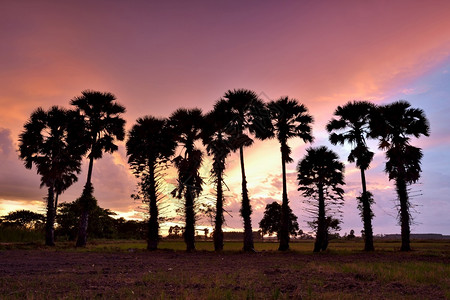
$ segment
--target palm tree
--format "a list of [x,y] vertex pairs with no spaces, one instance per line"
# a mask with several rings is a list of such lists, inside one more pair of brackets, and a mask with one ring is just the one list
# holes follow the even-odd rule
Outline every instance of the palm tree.
[[57,106],[53,106],[50,110],[45,111],[41,108],[39,108],[31,114],[30,120],[24,126],[24,131],[20,134],[19,141],[19,156],[25,163],[25,167],[31,169],[34,164],[38,174],[41,175],[41,187],[45,186],[48,188],[47,203],[47,209],[45,243],[50,246],[54,246],[54,227],[57,196],[61,193],[77,180],[77,175],[81,169],[81,162],[84,151],[82,145],[79,145],[80,140],[76,138],[78,130],[72,130],[72,125],[77,123],[73,113]]
[[411,107],[409,103],[405,101],[398,101],[379,108],[379,115],[373,119],[373,125],[372,136],[380,139],[379,148],[386,151],[386,159],[385,172],[389,174],[389,180],[395,180],[396,187],[399,203],[399,213],[401,228],[401,234],[402,238],[401,251],[410,251],[410,224],[411,220],[409,208],[410,204],[407,189],[408,185],[415,183],[419,180],[421,169],[420,162],[423,155],[421,149],[410,145],[411,135],[417,138],[421,135],[429,136],[429,123],[423,110]]
[[149,208],[149,214],[147,244],[147,250],[156,250],[159,239],[158,206],[159,195],[161,195],[160,184],[162,174],[160,173],[161,167],[164,167],[174,153],[176,145],[173,136],[168,128],[166,119],[161,119],[150,116],[137,119],[137,123],[132,128],[129,133],[129,137],[126,143],[127,155],[129,156],[128,161],[134,174],[141,180],[139,185],[143,196],[143,202],[147,203]]
[[195,199],[199,196],[202,191],[202,187],[203,181],[199,173],[203,158],[203,152],[195,147],[195,142],[201,138],[201,131],[203,127],[203,117],[201,109],[178,109],[171,115],[169,123],[175,135],[175,139],[183,149],[184,153],[177,156],[173,160],[178,172],[178,185],[172,194],[180,199],[184,197],[185,221],[185,229],[184,236],[187,252],[195,251]]
[[301,191],[303,196],[310,199],[309,202],[313,207],[311,212],[317,216],[316,221],[311,222],[317,225],[316,239],[314,247],[314,252],[318,252],[326,250],[328,243],[328,229],[333,221],[331,207],[333,204],[339,206],[343,205],[343,198],[344,190],[339,186],[344,185],[344,165],[338,159],[337,154],[323,146],[316,148],[311,148],[307,149],[307,153],[304,158],[300,160],[297,167],[299,186],[298,190]]
[[228,124],[229,120],[231,119],[230,112],[227,102],[223,100],[220,100],[214,105],[214,109],[205,116],[205,124],[202,133],[203,142],[206,147],[207,153],[213,157],[213,164],[211,172],[211,176],[216,187],[215,229],[213,234],[215,251],[223,251],[223,233],[222,226],[224,221],[223,208],[223,203],[224,199],[223,192],[223,186],[225,166],[225,162],[226,158],[230,153],[232,149]]
[[352,148],[348,157],[348,161],[352,163],[356,161],[356,167],[360,169],[362,188],[362,194],[358,197],[359,203],[358,207],[360,208],[364,226],[365,251],[374,251],[372,224],[371,222],[374,215],[371,208],[373,201],[372,194],[367,191],[366,184],[365,172],[369,167],[374,155],[367,146],[366,141],[370,134],[370,122],[373,112],[376,108],[375,104],[365,101],[356,101],[354,102],[349,102],[343,106],[338,106],[334,113],[337,119],[333,118],[327,125],[326,129],[330,133],[329,140],[334,145],[338,144],[343,145],[347,143],[351,144]]
[[228,128],[232,135],[232,144],[234,152],[239,148],[242,182],[242,206],[240,212],[244,222],[244,251],[254,251],[253,237],[251,219],[251,215],[252,211],[248,194],[246,177],[245,172],[244,155],[243,148],[253,145],[253,141],[250,137],[250,134],[254,134],[256,138],[263,140],[272,136],[271,124],[268,112],[264,104],[253,91],[242,89],[232,90],[225,92],[224,99],[228,105],[231,114],[231,118],[228,124]]
[[299,137],[305,142],[312,142],[313,138],[311,124],[313,120],[312,116],[308,114],[308,110],[303,104],[299,104],[296,99],[290,99],[287,97],[281,97],[279,100],[268,102],[268,107],[273,126],[274,132],[280,144],[283,186],[282,199],[281,228],[279,237],[280,241],[279,250],[284,251],[289,249],[289,209],[290,211],[287,193],[286,163],[294,162],[290,156],[291,150],[287,143],[290,138]]
[[85,119],[85,126],[84,130],[86,143],[89,149],[88,160],[89,158],[89,165],[86,183],[81,197],[78,199],[82,207],[77,241],[76,247],[84,247],[87,242],[87,234],[89,210],[94,207],[96,201],[93,195],[93,187],[91,182],[94,160],[102,158],[104,152],[114,153],[119,147],[113,142],[116,140],[122,141],[125,137],[125,120],[120,117],[120,114],[125,112],[125,108],[121,105],[115,102],[116,98],[114,95],[108,92],[102,92],[87,90],[82,92],[81,96],[76,97],[71,101],[71,105],[75,106],[80,114]]

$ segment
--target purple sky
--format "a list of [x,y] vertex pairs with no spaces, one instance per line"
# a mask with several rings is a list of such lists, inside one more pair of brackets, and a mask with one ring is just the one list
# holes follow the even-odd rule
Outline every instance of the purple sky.
[[[316,120],[314,125],[315,145],[328,145],[345,161],[350,148],[329,145],[324,127],[336,107],[350,100],[369,100],[381,104],[403,99],[424,110],[431,124],[431,137],[412,141],[424,150],[422,180],[411,188],[421,195],[411,199],[417,205],[412,232],[434,232],[450,234],[450,190],[450,164],[448,122],[450,111],[450,1],[334,1],[324,2],[302,1],[282,4],[269,1],[229,1],[220,3],[209,1],[172,1],[168,3],[141,1],[83,1],[71,2],[53,1],[7,1],[2,2],[0,13],[0,105],[0,214],[23,208],[44,212],[45,189],[39,189],[39,178],[35,171],[25,170],[16,153],[18,136],[31,112],[39,106],[46,109],[55,104],[68,107],[70,99],[89,89],[112,92],[126,108],[127,131],[137,118],[148,114],[166,117],[179,107],[201,107],[206,113],[227,89],[244,88],[255,90],[265,102],[283,96],[295,98],[306,105]],[[120,144],[119,151],[96,162],[94,166],[95,195],[100,205],[130,217],[138,216],[138,205],[130,197],[136,182],[126,163],[124,145]],[[254,210],[253,225],[256,229],[266,203],[281,199],[279,145],[274,141],[257,143],[245,151],[250,195]],[[378,151],[367,175],[369,188],[375,195],[374,216],[374,233],[398,233],[395,204],[395,190],[383,172],[384,154]],[[353,228],[357,234],[362,228],[355,197],[360,191],[359,172],[347,162],[343,234]],[[226,182],[230,188],[227,197],[227,225],[232,228],[242,228],[239,212],[240,190],[238,157],[233,156],[229,159]],[[291,140],[295,162],[289,165],[289,199],[303,229],[308,231],[302,198],[297,191],[295,166],[305,153],[305,145],[297,140]],[[72,201],[79,196],[86,177],[86,164],[78,182],[62,196],[62,201]],[[208,201],[212,197],[207,186],[201,200]],[[169,210],[180,204],[168,198]],[[206,175],[211,162],[206,161],[202,169]],[[202,220],[198,225],[208,225],[207,220]],[[376,143],[371,141],[372,150],[376,150]]]

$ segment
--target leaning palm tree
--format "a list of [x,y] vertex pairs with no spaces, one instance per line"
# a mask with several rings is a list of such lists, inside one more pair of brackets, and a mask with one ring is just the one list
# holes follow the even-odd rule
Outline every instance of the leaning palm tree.
[[243,148],[253,145],[253,139],[249,136],[253,133],[257,139],[264,139],[272,137],[271,123],[268,112],[264,104],[253,91],[244,89],[238,89],[236,90],[230,90],[226,92],[223,98],[227,103],[231,114],[231,118],[228,124],[228,128],[232,135],[232,142],[234,151],[239,150],[242,181],[242,204],[240,212],[244,222],[244,251],[254,251],[253,236],[251,220],[251,215],[252,211],[247,188],[247,181],[245,172],[244,155]]
[[75,106],[80,114],[84,119],[86,124],[84,130],[86,143],[89,149],[88,159],[89,163],[87,178],[81,197],[78,199],[82,209],[79,226],[78,236],[76,244],[77,247],[84,247],[87,242],[87,234],[89,210],[96,206],[96,201],[93,195],[93,187],[91,182],[94,160],[102,158],[104,152],[114,153],[119,147],[113,142],[116,140],[122,141],[125,137],[125,120],[119,116],[125,112],[125,108],[116,102],[116,98],[112,93],[87,90],[82,92],[81,96],[76,97],[71,101],[71,105]]
[[379,115],[373,119],[372,132],[372,136],[380,139],[379,148],[386,151],[386,159],[385,172],[389,174],[389,180],[395,180],[396,187],[399,203],[399,212],[402,240],[401,251],[410,251],[410,226],[411,218],[409,209],[411,204],[408,195],[407,186],[416,182],[420,179],[422,153],[421,149],[410,145],[411,135],[417,138],[421,135],[429,136],[429,123],[422,109],[411,108],[409,102],[403,101],[398,101],[378,108]]
[[201,133],[203,126],[203,117],[201,109],[177,109],[171,116],[169,122],[171,129],[174,133],[176,142],[182,147],[183,153],[175,157],[173,161],[178,172],[178,185],[172,194],[180,199],[184,198],[185,227],[184,236],[187,252],[195,251],[195,199],[199,196],[202,191],[202,185],[203,181],[200,175],[199,170],[201,166],[203,158],[203,154],[201,150],[196,147],[195,142],[201,138]]
[[223,194],[223,186],[225,166],[225,160],[232,150],[228,123],[231,118],[229,108],[226,101],[220,100],[214,105],[214,109],[205,116],[205,124],[202,133],[202,139],[208,154],[212,155],[213,163],[211,172],[211,176],[216,187],[215,229],[213,234],[215,251],[223,251],[223,233],[222,226],[224,221],[223,208],[224,197]]
[[148,205],[149,218],[148,223],[147,246],[147,250],[156,250],[159,241],[158,204],[161,193],[161,171],[165,166],[175,151],[176,143],[167,125],[167,120],[149,116],[138,119],[130,131],[126,146],[129,163],[133,172],[140,180],[141,195],[143,195],[142,201]]
[[352,147],[347,160],[352,163],[356,161],[356,167],[360,169],[362,188],[362,194],[358,197],[360,210],[364,226],[365,251],[374,251],[373,239],[372,220],[374,215],[371,208],[373,202],[373,198],[371,193],[367,191],[365,172],[369,167],[374,155],[368,148],[366,141],[370,134],[370,121],[376,106],[370,102],[364,101],[355,101],[349,102],[343,106],[338,106],[334,113],[337,118],[333,118],[326,126],[327,131],[330,133],[329,140],[334,145],[338,144],[343,145],[348,142]]
[[314,248],[314,252],[318,252],[326,250],[328,243],[328,231],[331,224],[334,219],[332,215],[333,206],[340,207],[343,203],[343,198],[344,190],[340,187],[344,184],[344,165],[338,159],[337,154],[323,146],[316,148],[311,148],[307,149],[307,153],[303,159],[299,161],[297,168],[298,173],[299,191],[301,191],[303,196],[310,200],[306,201],[312,206],[311,213],[318,218],[310,224],[316,225],[316,238]]
[[33,112],[29,120],[24,126],[24,131],[20,134],[19,143],[19,151],[20,157],[25,163],[25,167],[31,169],[34,164],[38,174],[41,175],[41,187],[46,186],[48,189],[46,226],[45,243],[50,246],[54,246],[54,226],[57,201],[57,196],[61,193],[77,180],[77,175],[81,169],[81,163],[82,157],[85,151],[77,137],[79,130],[70,126],[78,123],[73,113],[65,109],[54,106],[47,112],[40,108]]
[[299,104],[297,100],[283,97],[277,100],[269,102],[268,107],[273,126],[274,132],[280,144],[282,168],[282,176],[283,184],[281,212],[281,227],[279,235],[280,243],[278,251],[284,251],[289,249],[289,221],[290,211],[287,193],[286,164],[294,161],[290,156],[292,150],[288,145],[288,139],[296,137],[301,138],[305,143],[313,140],[311,124],[313,120],[312,116],[308,114],[308,110],[303,104]]

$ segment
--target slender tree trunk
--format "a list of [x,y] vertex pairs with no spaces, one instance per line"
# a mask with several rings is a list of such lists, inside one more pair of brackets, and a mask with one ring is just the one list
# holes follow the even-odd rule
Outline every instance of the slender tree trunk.
[[[90,202],[93,196],[91,191],[89,197],[86,197],[88,187],[92,191],[92,184],[91,182],[93,169],[94,157],[90,154],[88,172],[86,185],[85,185],[81,199],[81,204],[82,210],[79,223],[78,238],[77,237],[76,247],[85,247],[87,243],[87,234],[88,226],[89,212]],[[93,149],[92,146],[91,153],[92,154]],[[94,141],[94,145],[95,143],[97,141]]]
[[243,250],[247,252],[254,252],[253,236],[251,220],[251,214],[252,212],[249,198],[248,196],[247,185],[244,162],[243,148],[241,145],[240,150],[240,162],[241,166],[242,184],[242,200],[241,215],[244,220],[244,245]]
[[[282,150],[282,177],[283,185],[282,198],[281,217],[280,244],[278,250],[281,251],[285,251],[289,249],[289,238],[290,240],[289,233],[289,205],[287,193],[286,171],[286,167],[285,162],[286,160]],[[283,145],[281,148],[283,149]]]
[[89,165],[88,170],[87,179],[86,183],[90,183],[91,184],[93,168],[94,158],[92,157],[90,157],[89,161]]
[[55,245],[54,240],[54,222],[55,218],[54,211],[54,190],[53,186],[48,187],[47,208],[46,227],[45,240],[45,244],[48,246],[53,246]]
[[186,251],[189,252],[195,251],[195,221],[194,202],[194,198],[192,189],[193,189],[192,185],[189,183],[187,190],[185,194],[185,227],[184,238],[186,245]]
[[326,221],[324,196],[323,187],[320,183],[318,186],[319,199],[318,208],[318,224],[315,244],[314,247],[314,252],[318,252],[326,250],[328,243],[327,230],[328,232]]
[[223,196],[222,177],[223,169],[221,165],[219,171],[217,175],[217,192],[216,211],[215,220],[214,241],[214,245],[215,251],[222,251],[223,249],[223,233],[222,229],[223,217]]
[[401,237],[402,241],[401,246],[401,251],[411,251],[410,244],[410,221],[409,206],[409,202],[407,190],[407,186],[405,180],[402,178],[396,178],[396,186],[400,204],[400,213],[401,233]]
[[150,217],[149,215],[148,229],[147,250],[156,250],[158,245],[159,237],[158,209],[157,204],[156,186],[155,177],[155,167],[154,163],[149,163],[149,196],[150,197],[149,202],[149,211]]
[[87,231],[89,214],[88,213],[86,210],[82,210],[82,212],[80,218],[79,225],[78,236],[76,244],[76,247],[85,247],[87,243]]
[[373,237],[372,224],[372,213],[370,205],[369,196],[367,193],[365,174],[364,170],[360,169],[361,173],[361,177],[362,187],[363,191],[361,200],[362,200],[363,209],[363,213],[364,233],[365,233],[364,238],[365,242],[365,246],[364,250],[367,251],[374,251]]
[[[55,197],[53,213],[54,218],[54,222],[56,222],[57,218],[58,201],[59,197],[60,194],[57,192],[55,192]],[[53,238],[56,240],[56,237]]]

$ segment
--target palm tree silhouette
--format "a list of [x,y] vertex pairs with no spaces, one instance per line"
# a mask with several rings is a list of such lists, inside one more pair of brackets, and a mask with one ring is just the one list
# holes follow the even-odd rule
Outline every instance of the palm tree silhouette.
[[358,206],[360,208],[364,226],[365,251],[374,251],[372,224],[371,222],[374,215],[371,208],[373,202],[373,198],[371,193],[367,191],[366,184],[365,172],[369,167],[374,155],[367,146],[366,141],[370,134],[370,121],[376,106],[370,102],[364,101],[349,102],[343,106],[338,106],[334,113],[337,118],[333,118],[325,127],[330,134],[329,139],[333,145],[349,143],[353,147],[348,157],[348,161],[352,163],[356,161],[356,167],[360,169],[362,188],[362,194],[357,198],[360,202]]
[[401,234],[402,238],[401,251],[410,251],[410,226],[411,218],[409,209],[410,203],[407,188],[408,185],[415,183],[419,180],[421,169],[420,162],[423,155],[421,149],[410,145],[411,135],[417,138],[421,135],[429,136],[429,123],[423,110],[411,107],[409,103],[405,101],[398,101],[378,108],[379,115],[373,119],[373,125],[372,136],[380,139],[379,145],[380,149],[386,150],[386,159],[385,172],[389,174],[389,180],[395,180],[396,187],[399,203],[399,213],[401,228]]
[[244,155],[243,148],[252,145],[254,141],[250,138],[250,134],[254,134],[256,138],[261,139],[271,138],[272,134],[270,120],[268,112],[264,104],[253,91],[241,89],[231,90],[226,92],[223,98],[227,102],[231,115],[228,125],[228,129],[232,135],[232,144],[234,152],[239,148],[242,182],[242,206],[240,212],[244,220],[244,251],[254,251],[253,237],[251,219],[251,215],[252,211],[248,194],[246,177],[245,172]]
[[94,206],[96,201],[93,195],[93,187],[91,182],[94,160],[102,158],[103,152],[114,153],[119,147],[113,142],[116,140],[122,141],[125,137],[125,120],[120,117],[120,114],[125,112],[125,108],[121,105],[115,102],[116,98],[114,95],[108,92],[102,92],[87,90],[82,92],[81,96],[76,97],[71,101],[71,105],[75,106],[80,114],[85,119],[85,140],[89,150],[88,158],[89,160],[89,165],[86,183],[82,195],[79,199],[82,209],[76,246],[83,247],[87,244],[87,234],[89,211]]
[[180,199],[184,197],[185,203],[184,207],[185,211],[185,228],[184,237],[186,245],[186,250],[189,252],[195,250],[195,199],[199,196],[202,191],[202,187],[203,181],[199,173],[203,158],[203,152],[195,147],[195,142],[201,138],[201,132],[204,120],[201,109],[178,109],[171,115],[169,123],[175,135],[175,139],[183,149],[184,153],[177,156],[173,161],[178,171],[178,185],[172,194]]
[[36,166],[37,172],[41,177],[41,187],[46,186],[48,189],[45,243],[49,246],[54,246],[54,223],[56,215],[57,197],[74,182],[77,181],[77,175],[81,169],[81,161],[85,150],[77,137],[79,130],[71,126],[77,124],[77,120],[74,117],[74,113],[62,108],[54,106],[49,110],[45,111],[40,107],[32,113],[30,119],[24,126],[24,131],[20,134],[19,141],[19,156],[25,163],[26,168],[31,169],[33,164]]
[[286,164],[294,161],[290,156],[291,150],[287,143],[289,138],[299,137],[305,142],[312,142],[313,138],[311,124],[313,120],[312,116],[308,114],[308,110],[303,104],[299,104],[296,99],[290,99],[287,97],[283,97],[277,100],[269,102],[267,106],[268,107],[273,126],[274,133],[280,144],[282,167],[283,190],[282,194],[281,217],[280,244],[278,250],[284,251],[289,249],[289,211],[290,211],[287,193]]
[[207,153],[213,157],[213,163],[211,172],[211,176],[216,187],[216,202],[215,227],[213,236],[214,240],[214,247],[215,251],[223,251],[223,233],[222,226],[224,221],[223,208],[223,203],[224,199],[223,192],[223,186],[225,166],[225,160],[232,150],[231,141],[231,137],[228,126],[229,121],[231,118],[231,112],[226,101],[220,100],[214,105],[214,109],[205,116],[205,124],[202,133],[203,142],[206,147]]
[[141,180],[140,185],[141,191],[143,195],[143,202],[147,203],[149,208],[149,214],[147,244],[147,250],[156,250],[158,245],[159,237],[158,208],[158,203],[161,193],[161,168],[164,167],[174,153],[176,145],[173,135],[168,128],[166,119],[161,119],[150,116],[137,119],[136,123],[130,131],[126,145],[128,161],[134,174]]
[[309,203],[313,206],[312,213],[317,214],[317,221],[311,222],[317,224],[316,240],[314,247],[314,252],[318,252],[326,250],[328,243],[328,228],[332,220],[330,207],[333,203],[339,206],[343,204],[343,198],[344,190],[339,186],[344,185],[344,164],[339,161],[337,154],[323,146],[307,149],[307,153],[304,158],[300,160],[297,167],[299,186],[298,190],[301,191],[303,196],[310,199]]

